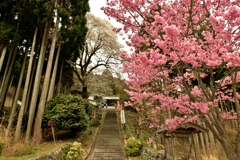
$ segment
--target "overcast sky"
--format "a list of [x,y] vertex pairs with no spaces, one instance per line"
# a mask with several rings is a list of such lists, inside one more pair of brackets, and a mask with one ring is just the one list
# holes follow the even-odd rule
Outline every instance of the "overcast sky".
[[[109,20],[109,19],[100,8],[106,5],[106,0],[89,0],[90,10],[91,13],[98,17]],[[113,26],[117,27],[122,26],[115,21],[116,20],[111,19],[110,21],[113,25]]]
[[100,8],[106,5],[106,0],[90,0],[89,2],[90,8],[90,12],[97,16],[101,18],[107,19],[107,17]]

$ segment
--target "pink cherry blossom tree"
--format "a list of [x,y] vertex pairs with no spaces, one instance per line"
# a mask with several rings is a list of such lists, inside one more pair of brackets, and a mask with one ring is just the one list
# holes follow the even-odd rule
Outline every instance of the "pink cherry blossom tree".
[[[164,124],[170,129],[174,129],[183,123],[198,120],[204,122],[215,137],[222,144],[228,159],[240,160],[240,112],[238,87],[240,80],[239,68],[240,70],[240,0],[173,0],[169,1],[163,0],[107,0],[107,6],[102,8],[108,16],[123,24],[122,30],[128,35],[127,43],[134,51],[130,54],[123,53],[121,57],[125,60],[124,69],[128,74],[127,84],[131,87],[128,93],[131,97],[131,101],[126,104],[136,106],[136,109],[141,112],[151,107],[152,113],[156,115],[164,113],[163,111],[170,111],[177,114],[168,117]],[[237,134],[235,138],[235,142],[231,142],[225,126],[224,119],[233,119],[237,121]],[[230,102],[233,106],[234,110],[230,112],[223,112]],[[151,122],[151,127],[162,127],[156,119]]]

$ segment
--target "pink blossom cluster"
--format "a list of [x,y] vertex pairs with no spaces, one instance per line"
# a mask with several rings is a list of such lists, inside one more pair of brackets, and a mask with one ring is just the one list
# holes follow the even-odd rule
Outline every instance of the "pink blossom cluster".
[[[122,53],[121,57],[124,61],[124,72],[128,73],[128,79],[126,82],[130,88],[127,92],[130,97],[130,101],[125,104],[136,107],[140,112],[149,109],[149,106],[156,105],[152,109],[151,113],[157,117],[167,110],[177,114],[175,117],[170,117],[166,122],[169,129],[176,129],[180,124],[199,119],[198,112],[205,117],[210,117],[211,108],[219,107],[219,102],[224,103],[228,101],[235,103],[234,96],[240,97],[238,93],[234,95],[232,86],[233,80],[230,73],[236,72],[237,74],[235,79],[236,83],[240,83],[240,73],[237,68],[240,66],[240,49],[239,45],[240,41],[240,0],[228,1],[211,0],[211,1],[194,0],[190,6],[189,0],[175,0],[171,1],[159,0],[107,0],[107,6],[103,8],[104,12],[110,17],[114,18],[125,26],[121,29],[128,35],[128,45],[134,48],[134,52],[130,54]],[[239,116],[239,115],[220,112],[222,118],[231,120],[230,115]],[[150,127],[162,126],[159,122],[152,118]],[[120,28],[115,30],[119,32]]]
[[175,117],[171,119],[167,119],[166,122],[166,124],[169,130],[174,130],[176,129],[183,124],[189,122],[196,121],[198,118],[198,116],[196,115],[192,117],[183,116],[185,117],[179,117],[175,116]]
[[237,118],[237,116],[235,112],[225,112],[222,114],[222,118],[226,120],[236,120]]
[[155,141],[151,138],[149,138],[147,143],[150,144],[154,142]]

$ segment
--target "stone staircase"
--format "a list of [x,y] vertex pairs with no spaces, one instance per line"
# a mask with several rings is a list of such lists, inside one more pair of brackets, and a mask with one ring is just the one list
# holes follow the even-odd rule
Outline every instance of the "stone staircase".
[[105,119],[100,130],[100,133],[97,135],[93,152],[91,158],[88,160],[124,160],[128,159],[124,156],[123,149],[123,142],[120,134],[119,126],[116,113],[116,110],[112,108],[108,108],[110,109],[106,109],[106,114]]

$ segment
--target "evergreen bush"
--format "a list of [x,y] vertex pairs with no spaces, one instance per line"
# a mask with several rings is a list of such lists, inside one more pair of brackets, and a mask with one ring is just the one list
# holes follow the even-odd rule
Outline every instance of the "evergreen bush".
[[91,126],[96,127],[100,126],[100,120],[96,118],[97,119],[93,119],[91,125]]
[[98,112],[96,118],[99,120],[103,119],[102,118],[102,113],[100,112]]
[[98,112],[95,119],[92,119],[91,126],[96,127],[100,126],[102,117],[102,113],[100,112]]
[[134,157],[137,156],[141,155],[142,146],[141,142],[133,137],[132,137],[128,139],[124,147],[124,151],[126,156]]
[[54,122],[54,127],[55,127],[61,130],[65,130],[67,131],[69,130],[73,132],[84,131],[89,125],[90,115],[89,117],[90,112],[92,112],[93,105],[91,105],[88,101],[83,99],[80,97],[72,95],[59,95],[47,102],[47,105],[45,111],[44,110],[43,121],[42,126],[46,128],[47,126],[48,128],[48,124],[49,120]]
[[61,160],[83,160],[84,158],[84,152],[85,152],[81,145],[81,143],[75,142],[74,143],[63,148],[62,157],[61,155]]

